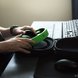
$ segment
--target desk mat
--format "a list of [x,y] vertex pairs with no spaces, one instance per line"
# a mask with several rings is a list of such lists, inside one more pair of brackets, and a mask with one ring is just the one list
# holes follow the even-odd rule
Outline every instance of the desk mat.
[[55,56],[49,55],[50,56],[39,57],[39,58],[36,69],[34,74],[34,78],[78,78],[77,75],[78,77],[78,72],[73,73],[75,72],[72,73],[68,73],[62,72],[57,71],[54,67],[55,62],[59,59],[61,58],[56,58]]

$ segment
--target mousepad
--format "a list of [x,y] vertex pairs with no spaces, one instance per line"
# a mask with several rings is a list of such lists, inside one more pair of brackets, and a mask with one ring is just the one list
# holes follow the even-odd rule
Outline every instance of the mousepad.
[[41,57],[43,56],[39,57],[39,58],[36,69],[34,74],[34,78],[78,78],[78,72],[73,73],[75,72],[72,73],[68,73],[62,72],[57,71],[54,67],[55,63],[59,58],[54,57],[56,56],[48,55],[50,56],[45,56]]

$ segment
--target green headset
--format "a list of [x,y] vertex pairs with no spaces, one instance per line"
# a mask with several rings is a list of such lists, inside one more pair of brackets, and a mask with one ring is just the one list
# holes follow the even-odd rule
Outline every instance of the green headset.
[[36,35],[32,37],[31,37],[32,35],[30,37],[30,34],[25,34],[20,37],[24,38],[33,38],[31,39],[36,42],[34,43],[36,44],[42,41],[48,36],[48,32],[47,29],[43,28],[38,29],[36,31]]

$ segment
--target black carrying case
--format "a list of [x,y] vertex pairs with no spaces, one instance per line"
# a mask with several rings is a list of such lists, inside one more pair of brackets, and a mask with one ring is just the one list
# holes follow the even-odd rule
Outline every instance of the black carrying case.
[[30,49],[31,53],[27,54],[19,52],[18,53],[14,53],[16,54],[16,58],[20,57],[33,56],[42,56],[52,54],[54,54],[53,47],[53,42],[54,42],[52,38],[47,37],[47,38],[44,39],[44,40],[37,44],[33,46],[32,45],[32,49],[31,51]]
[[67,58],[78,58],[78,38],[76,37],[70,38],[66,38],[54,40],[48,37],[43,41],[47,43],[47,46],[45,47],[39,48],[39,46],[41,45],[37,44],[38,45],[38,49],[36,46],[34,49],[34,46],[31,52],[31,54],[43,55],[46,54],[53,54],[58,57]]
[[[73,37],[73,38],[63,38],[63,39],[57,39],[57,40],[54,40],[51,38],[48,37],[46,39],[43,40],[43,42],[39,43],[34,46],[33,46],[33,49],[31,50],[31,53],[29,54],[28,55],[36,55],[36,56],[43,56],[47,54],[52,54],[52,55],[55,55],[56,57],[62,57],[62,58],[78,58],[78,38],[77,37]],[[17,53],[17,54],[20,54],[21,56],[23,55],[24,56],[25,54],[24,53]],[[47,45],[45,46],[45,45]],[[27,54],[26,54],[27,55]]]
[[65,38],[57,40],[54,45],[55,51],[56,56],[68,58],[78,58],[78,38],[76,37],[72,37],[74,38]]

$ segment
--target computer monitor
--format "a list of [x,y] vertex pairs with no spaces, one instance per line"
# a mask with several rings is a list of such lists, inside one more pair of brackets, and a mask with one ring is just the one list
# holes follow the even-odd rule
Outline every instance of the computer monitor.
[[74,19],[78,19],[78,0],[72,0],[72,18]]

